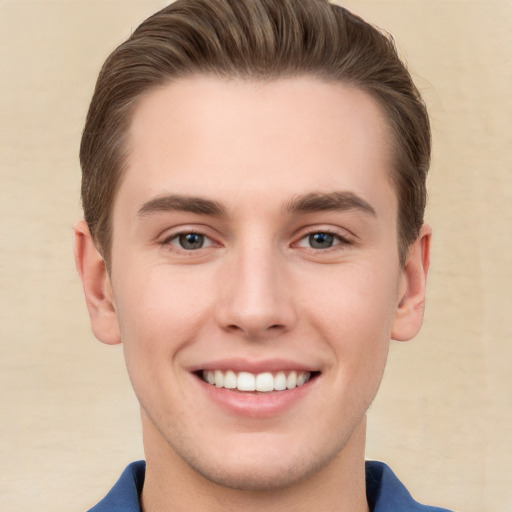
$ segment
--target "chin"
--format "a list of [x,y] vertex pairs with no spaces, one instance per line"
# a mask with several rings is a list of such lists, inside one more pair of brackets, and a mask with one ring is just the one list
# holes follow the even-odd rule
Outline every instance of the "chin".
[[283,456],[278,464],[273,458],[263,461],[224,460],[222,464],[211,465],[201,461],[197,464],[193,461],[188,461],[194,471],[212,483],[231,489],[247,491],[274,491],[292,487],[300,483],[319,471],[323,466],[328,464],[329,460],[320,462],[316,457],[312,456],[306,459],[283,460]]
[[209,482],[230,489],[248,491],[275,491],[293,487],[318,474],[343,452],[350,436],[331,436],[329,443],[318,443],[316,447],[313,439],[308,443],[300,434],[295,436],[294,443],[282,435],[250,435],[243,440],[234,435],[228,445],[216,446],[205,446],[201,448],[196,444],[192,450],[183,450],[184,445],[174,447],[179,458],[195,473]]

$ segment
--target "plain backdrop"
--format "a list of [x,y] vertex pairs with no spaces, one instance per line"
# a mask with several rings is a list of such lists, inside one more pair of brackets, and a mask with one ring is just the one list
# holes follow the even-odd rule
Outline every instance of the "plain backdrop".
[[[427,218],[435,232],[426,317],[422,333],[413,342],[392,344],[389,363],[379,396],[370,410],[367,458],[386,460],[418,500],[469,512],[512,511],[510,472],[512,447],[512,1],[508,0],[350,0],[343,4],[392,33],[429,106],[433,125],[434,151]],[[99,67],[110,51],[127,37],[142,19],[166,3],[158,0],[0,0],[0,510],[85,511],[107,492],[128,462],[143,457],[137,404],[126,376],[121,348],[104,346],[93,338],[72,257],[72,225],[80,216],[78,146],[86,112]]]

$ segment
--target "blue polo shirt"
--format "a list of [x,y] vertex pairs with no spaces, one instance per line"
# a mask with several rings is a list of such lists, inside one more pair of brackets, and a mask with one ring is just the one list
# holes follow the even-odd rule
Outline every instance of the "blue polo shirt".
[[[414,501],[410,494],[387,465],[381,462],[369,461],[366,464],[366,476],[367,498],[371,512],[450,512],[446,509],[425,506]],[[145,478],[145,461],[139,461],[131,464],[126,468],[117,482],[104,499],[88,512],[141,512],[139,500]]]

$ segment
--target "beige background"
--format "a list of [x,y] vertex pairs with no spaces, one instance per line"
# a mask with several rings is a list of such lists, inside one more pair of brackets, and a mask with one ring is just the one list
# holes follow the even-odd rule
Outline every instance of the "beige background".
[[[388,461],[418,500],[469,512],[512,511],[510,464],[512,460],[512,137],[512,0],[474,0],[350,0],[346,5],[392,32],[430,107],[434,130],[435,150],[430,180],[429,219],[434,228],[435,240],[425,327],[415,342],[392,345],[389,365],[380,394],[369,415],[368,457]],[[103,346],[92,337],[71,254],[72,224],[80,216],[78,149],[80,133],[97,72],[104,58],[144,17],[165,4],[164,0],[0,0],[0,510],[82,511],[93,505],[111,486],[127,462],[142,457],[138,411],[125,372],[120,348]]]

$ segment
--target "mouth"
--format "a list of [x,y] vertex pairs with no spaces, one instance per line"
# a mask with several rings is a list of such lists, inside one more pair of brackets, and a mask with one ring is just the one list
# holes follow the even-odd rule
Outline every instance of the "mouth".
[[301,371],[285,371],[254,373],[243,371],[237,372],[233,370],[217,370],[201,370],[195,373],[202,381],[213,386],[239,392],[250,393],[267,393],[291,390],[302,386],[319,375],[319,372]]

